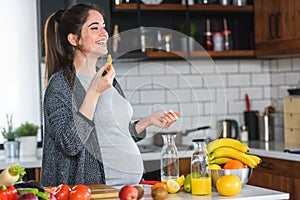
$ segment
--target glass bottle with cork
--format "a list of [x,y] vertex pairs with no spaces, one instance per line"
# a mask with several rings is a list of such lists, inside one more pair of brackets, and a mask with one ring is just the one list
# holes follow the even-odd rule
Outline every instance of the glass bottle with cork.
[[208,169],[208,157],[206,147],[205,139],[194,139],[193,142],[194,147],[194,151],[191,157],[191,191],[192,195],[208,195],[212,193],[211,177],[209,176]]

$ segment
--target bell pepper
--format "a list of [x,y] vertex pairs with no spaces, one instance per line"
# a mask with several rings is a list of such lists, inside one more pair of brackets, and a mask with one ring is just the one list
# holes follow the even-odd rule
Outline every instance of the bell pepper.
[[7,186],[3,185],[0,190],[0,199],[3,200],[17,200],[18,198],[18,194],[16,188],[14,186],[10,186],[6,187]]

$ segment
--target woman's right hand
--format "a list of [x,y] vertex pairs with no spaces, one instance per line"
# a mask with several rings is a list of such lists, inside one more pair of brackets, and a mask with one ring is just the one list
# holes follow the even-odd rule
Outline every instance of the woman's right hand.
[[[92,87],[96,94],[100,95],[103,92],[111,87],[112,87],[114,76],[115,78],[115,71],[112,65],[111,66],[109,70],[107,70],[107,66],[101,67],[98,71],[94,76],[92,81],[90,85],[90,87],[91,89]],[[106,73],[103,77],[103,74],[106,69]]]

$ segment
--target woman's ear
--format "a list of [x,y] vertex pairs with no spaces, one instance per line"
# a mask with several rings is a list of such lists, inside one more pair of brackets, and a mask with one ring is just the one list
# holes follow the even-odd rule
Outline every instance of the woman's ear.
[[77,35],[75,34],[69,33],[67,38],[69,42],[72,46],[76,47],[78,43],[77,42]]

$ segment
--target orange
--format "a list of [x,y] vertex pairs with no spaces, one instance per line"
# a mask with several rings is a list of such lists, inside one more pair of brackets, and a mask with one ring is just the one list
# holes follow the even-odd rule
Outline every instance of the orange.
[[222,176],[217,180],[216,185],[217,190],[221,195],[226,196],[232,196],[236,195],[240,192],[242,188],[242,184],[240,180],[237,176],[233,175],[225,175],[223,176]]
[[151,190],[153,190],[158,187],[161,187],[167,190],[167,185],[166,184],[162,182],[157,182],[159,183],[155,183],[151,188]]
[[239,169],[244,168],[244,164],[238,160],[231,160],[229,161],[224,165],[223,169]]

